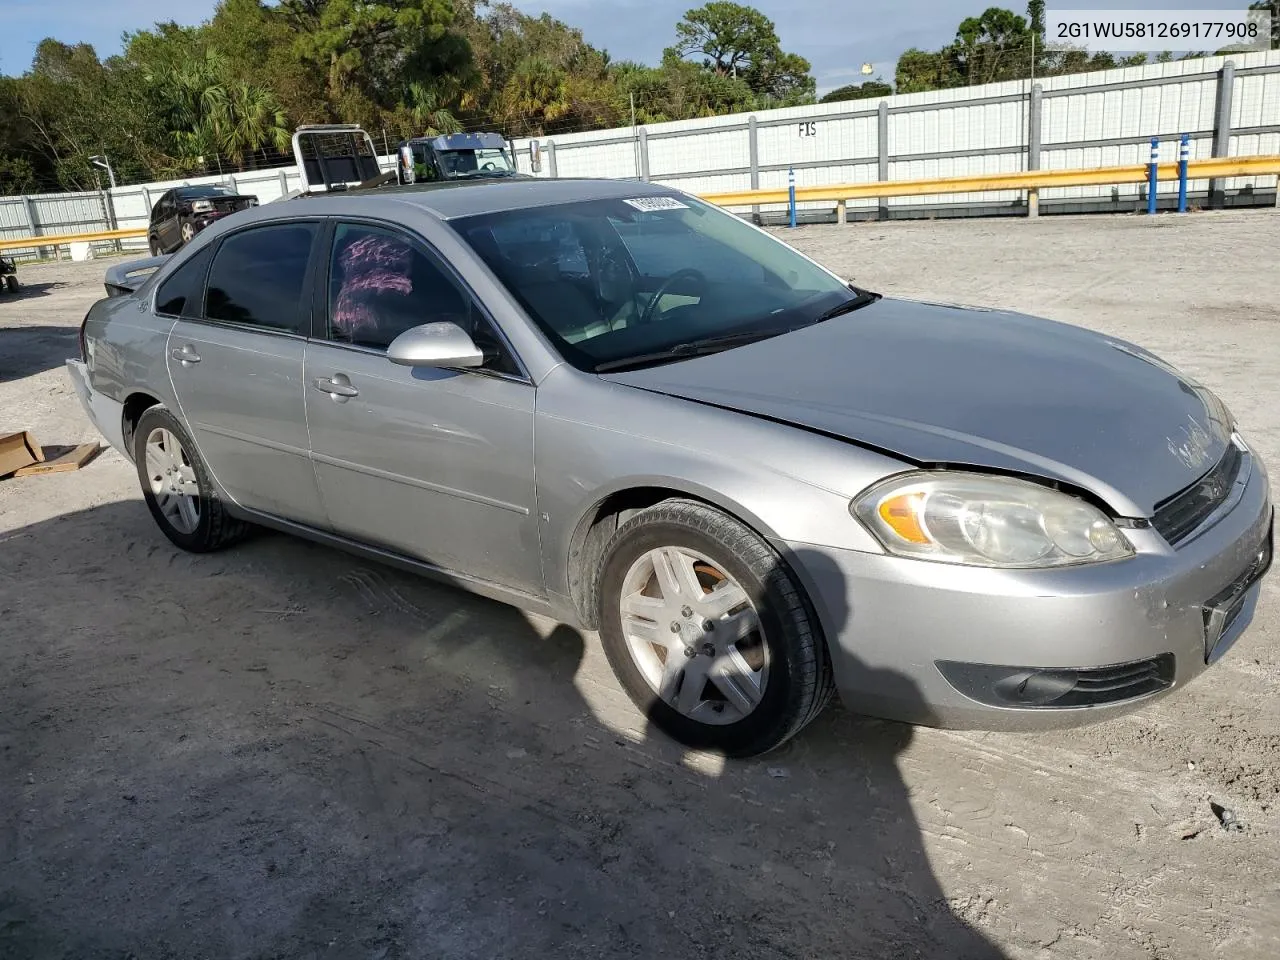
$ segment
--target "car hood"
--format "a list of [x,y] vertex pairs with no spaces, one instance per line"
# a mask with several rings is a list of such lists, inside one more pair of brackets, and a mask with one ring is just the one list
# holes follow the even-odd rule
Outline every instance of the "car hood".
[[854,312],[790,333],[711,355],[638,370],[603,375],[609,381],[748,413],[841,437],[917,463],[994,468],[1065,482],[1098,495],[1122,515],[1149,516],[1158,503],[1195,482],[1219,460],[1230,440],[1229,414],[1214,395],[1139,347],[1067,324],[1012,313],[885,298]]

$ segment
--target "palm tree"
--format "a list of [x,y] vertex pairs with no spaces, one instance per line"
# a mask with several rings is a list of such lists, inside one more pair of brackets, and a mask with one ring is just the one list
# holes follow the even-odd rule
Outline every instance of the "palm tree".
[[558,119],[570,113],[572,109],[564,73],[546,58],[531,56],[520,60],[506,84],[500,101],[510,128],[529,132],[543,133],[546,122]]
[[238,164],[255,167],[254,154],[270,146],[282,151],[288,149],[291,138],[286,115],[270,90],[247,83],[233,83],[228,85],[212,85],[205,92],[206,116],[220,153],[233,159]]
[[430,136],[459,132],[462,126],[449,110],[441,105],[442,99],[437,91],[428,85],[418,82],[411,82],[409,86],[410,108],[413,120],[418,130],[417,135]]

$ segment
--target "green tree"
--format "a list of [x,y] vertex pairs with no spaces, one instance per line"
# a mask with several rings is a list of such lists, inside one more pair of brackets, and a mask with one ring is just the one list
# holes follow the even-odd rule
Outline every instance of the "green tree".
[[957,71],[949,50],[932,52],[911,47],[899,57],[895,71],[895,90],[900,94],[948,88],[963,85],[963,80]]
[[16,120],[29,137],[26,155],[31,163],[33,155],[40,158],[39,166],[65,187],[76,189],[94,188],[99,182],[98,172],[89,161],[90,155],[107,154],[118,176],[124,181],[146,173],[163,133],[135,92],[137,78],[118,59],[103,65],[90,44],[67,45],[48,38],[38,45],[31,70],[18,81],[12,96]]
[[1004,8],[990,7],[978,17],[965,18],[959,26],[951,50],[956,72],[968,86],[1024,77],[1030,74],[1031,39],[1032,34],[1026,19]]
[[967,18],[960,23],[953,41],[938,51],[908,50],[899,59],[895,73],[896,92],[904,93],[1047,76],[1139,65],[1148,62],[1145,52],[1120,59],[1108,52],[1091,53],[1085,49],[1047,50],[1044,33],[1045,0],[1029,0],[1026,19],[1004,8],[990,7],[979,16]]
[[395,107],[406,89],[405,66],[413,59],[429,55],[429,47],[443,40],[456,23],[455,10],[450,0],[281,0],[278,11],[294,29],[294,49],[299,58],[326,71],[326,91],[332,103],[341,102],[346,91],[353,90],[370,103],[383,107]]
[[210,132],[218,153],[251,168],[255,166],[254,154],[267,148],[284,151],[290,147],[291,132],[284,112],[270,90],[243,82],[213,85],[204,91],[203,102],[207,112],[203,122]]
[[703,66],[720,77],[742,78],[756,94],[772,99],[796,102],[812,96],[816,84],[809,74],[811,64],[802,57],[781,50],[774,23],[754,8],[722,0],[713,0],[702,7],[687,11],[681,22],[676,25],[677,42],[667,50],[677,58],[700,57]]
[[1271,13],[1271,47],[1280,49],[1280,0],[1259,0],[1249,4],[1248,10],[1262,11]]
[[494,6],[486,17],[474,21],[468,29],[477,80],[471,93],[463,95],[459,101],[465,115],[501,124],[508,136],[542,135],[550,131],[575,130],[620,123],[625,115],[607,55],[584,41],[582,33],[545,13],[534,18],[505,3]]
[[878,78],[859,84],[851,84],[839,87],[829,92],[820,98],[820,102],[824,103],[886,97],[893,95],[894,90],[892,86]]

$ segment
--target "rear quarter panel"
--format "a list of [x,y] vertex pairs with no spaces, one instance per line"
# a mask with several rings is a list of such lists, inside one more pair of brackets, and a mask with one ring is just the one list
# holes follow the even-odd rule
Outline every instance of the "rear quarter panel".
[[86,322],[87,364],[91,388],[122,406],[134,393],[146,393],[173,409],[175,405],[166,364],[167,339],[175,321],[151,314],[148,295],[139,300],[132,296],[101,299],[91,307]]

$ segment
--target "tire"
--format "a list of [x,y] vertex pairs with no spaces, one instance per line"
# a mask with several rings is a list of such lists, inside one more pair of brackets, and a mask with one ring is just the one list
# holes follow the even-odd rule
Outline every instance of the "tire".
[[[816,616],[802,588],[777,554],[754,532],[727,514],[699,502],[672,499],[640,512],[621,526],[605,548],[596,597],[599,628],[604,650],[622,687],[656,727],[682,744],[732,757],[755,757],[781,745],[809,724],[829,702],[834,692],[831,664]],[[669,598],[658,570],[662,557],[669,559],[677,581],[687,585],[678,603]],[[736,657],[723,646],[738,634]],[[625,628],[622,606],[630,605]],[[758,629],[750,633],[751,614]]]
[[149,249],[151,257],[156,257],[162,255],[162,253],[157,238],[153,235],[149,237]]
[[20,286],[18,279],[15,275],[9,275],[4,278],[5,287],[9,293],[16,294],[19,292]]
[[[140,419],[134,434],[134,458],[144,498],[154,519],[168,539],[181,549],[196,553],[212,552],[231,545],[247,535],[249,525],[231,516],[217,495],[207,469],[184,426],[161,404],[147,409]],[[193,487],[197,492],[193,495],[175,494],[173,490]],[[176,447],[156,435],[162,432],[176,441]],[[178,474],[168,473],[180,463],[182,468]],[[148,450],[154,441],[158,441],[156,449]],[[183,506],[182,500],[194,501]]]
[[181,222],[180,234],[183,247],[194,239],[196,232],[193,224],[189,221]]

